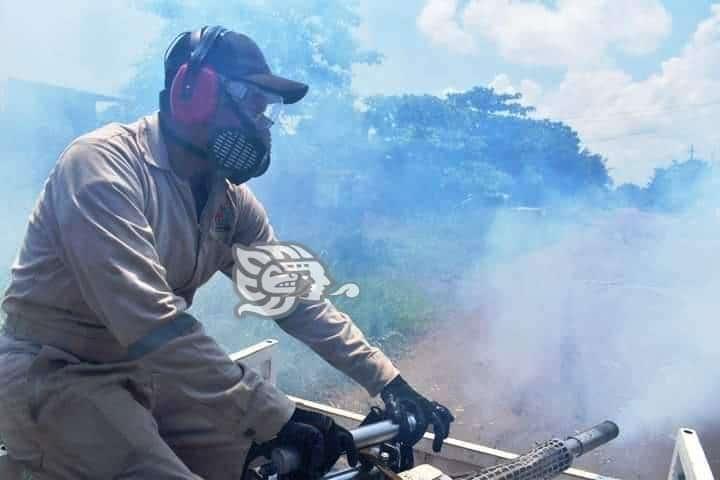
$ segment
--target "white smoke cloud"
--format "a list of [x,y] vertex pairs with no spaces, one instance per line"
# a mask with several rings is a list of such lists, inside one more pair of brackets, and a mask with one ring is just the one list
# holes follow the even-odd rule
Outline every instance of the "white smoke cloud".
[[3,60],[0,66],[0,82],[10,76],[104,93],[117,93],[134,73],[133,64],[140,60],[145,48],[160,32],[163,22],[160,18],[135,8],[132,2],[115,0],[100,2],[91,2],[80,0],[67,0],[60,2],[49,2],[41,0],[0,2],[0,41],[4,45]]
[[[683,426],[712,434],[717,421],[716,395],[720,390],[720,351],[717,347],[717,292],[720,287],[720,258],[715,253],[720,247],[718,214],[710,209],[698,209],[685,215],[658,215],[630,210],[601,213],[582,206],[576,214],[535,217],[533,212],[499,211],[485,240],[486,254],[462,279],[454,301],[466,308],[467,315],[482,325],[481,335],[470,337],[461,362],[460,378],[467,378],[460,404],[481,406],[483,419],[497,421],[495,429],[502,429],[500,448],[525,449],[529,438],[538,439],[610,419],[620,424],[621,437],[579,463],[586,468],[621,478],[661,478],[655,474],[667,471],[675,432]],[[529,238],[547,242],[509,259],[506,252]],[[476,365],[486,365],[482,376],[475,374]],[[717,443],[709,443],[710,453]],[[614,463],[603,463],[606,456]]]

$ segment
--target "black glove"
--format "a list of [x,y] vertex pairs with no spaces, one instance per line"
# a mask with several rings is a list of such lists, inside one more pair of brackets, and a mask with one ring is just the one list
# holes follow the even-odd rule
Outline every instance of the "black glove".
[[335,464],[340,456],[345,453],[347,457],[348,464],[353,467],[358,464],[358,453],[352,436],[349,431],[335,423],[331,417],[296,407],[295,411],[291,418],[279,432],[277,438],[277,446],[287,446],[296,448],[301,456],[302,471],[312,478],[317,478],[328,472]]
[[[438,453],[441,449],[443,442],[448,436],[450,431],[450,424],[455,420],[448,408],[436,402],[428,400],[412,388],[399,374],[381,391],[381,397],[385,404],[388,415],[400,425],[400,441],[412,446],[420,440],[428,427],[432,425],[435,438],[433,444],[433,450]],[[408,413],[415,417],[416,427],[412,428],[408,421]]]

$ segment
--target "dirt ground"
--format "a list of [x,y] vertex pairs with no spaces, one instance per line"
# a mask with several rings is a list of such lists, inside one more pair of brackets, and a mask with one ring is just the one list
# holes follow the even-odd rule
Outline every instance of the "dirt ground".
[[[420,390],[450,407],[456,416],[452,437],[519,453],[532,447],[535,442],[571,433],[608,419],[618,422],[622,435],[612,443],[578,460],[576,467],[623,479],[666,478],[677,430],[686,426],[697,430],[716,476],[720,476],[720,416],[714,399],[720,394],[714,319],[720,268],[716,259],[720,246],[714,217],[672,219],[629,211],[588,221],[560,241],[492,268],[472,268],[444,293],[454,298],[443,322],[407,350],[413,352],[396,361],[404,376]],[[359,412],[368,411],[368,396],[360,389],[330,399],[331,404]]]

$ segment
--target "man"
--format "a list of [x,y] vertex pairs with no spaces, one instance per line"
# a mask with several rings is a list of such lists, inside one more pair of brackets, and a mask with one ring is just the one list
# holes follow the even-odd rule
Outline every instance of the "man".
[[[239,479],[247,449],[253,444],[290,446],[299,450],[306,475],[316,476],[326,472],[345,451],[352,463],[357,455],[348,432],[324,416],[299,409],[281,392],[250,369],[235,364],[187,311],[196,290],[218,270],[231,277],[233,265],[231,245],[276,241],[265,211],[244,182],[267,171],[271,155],[269,105],[298,102],[307,92],[308,86],[271,74],[262,52],[249,37],[216,26],[180,35],[165,54],[165,89],[160,96],[160,112],[128,125],[110,124],[77,139],[62,153],[37,202],[2,305],[7,315],[5,333],[0,341],[0,431],[11,456],[24,463],[39,478]],[[440,441],[447,436],[453,417],[447,409],[415,393],[383,353],[370,346],[350,318],[325,301],[303,304],[277,324],[398,411],[414,410],[424,430],[431,423]]]

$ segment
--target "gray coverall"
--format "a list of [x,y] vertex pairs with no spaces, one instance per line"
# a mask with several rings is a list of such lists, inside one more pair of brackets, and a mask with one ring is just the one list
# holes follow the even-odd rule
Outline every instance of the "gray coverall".
[[[190,185],[172,172],[159,128],[157,113],[129,125],[111,124],[77,139],[64,151],[50,175],[30,218],[24,242],[12,269],[12,279],[1,304],[7,316],[4,335],[0,337],[0,436],[5,440],[11,456],[24,461],[35,473],[35,478],[103,479],[107,478],[180,479],[238,479],[249,442],[270,440],[290,417],[294,407],[289,398],[250,369],[237,366],[187,311],[196,290],[219,270],[231,277],[233,265],[231,246],[276,239],[263,208],[246,185],[235,186],[223,179],[214,184],[199,221]],[[375,395],[399,373],[383,352],[371,346],[349,318],[326,301],[300,305],[294,313],[277,324]]]

